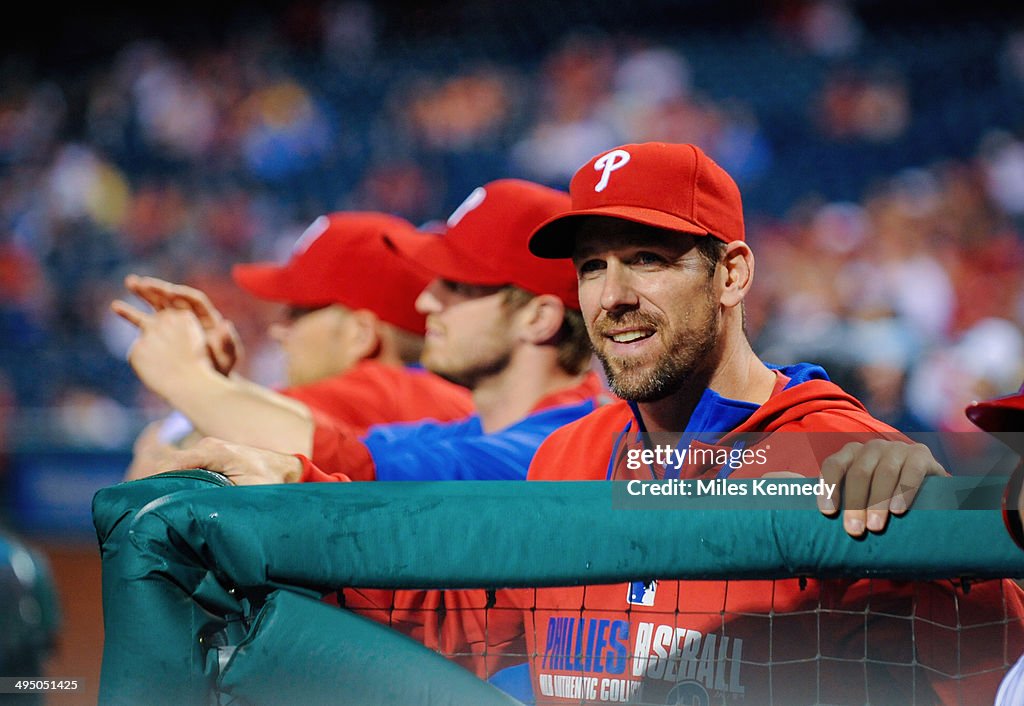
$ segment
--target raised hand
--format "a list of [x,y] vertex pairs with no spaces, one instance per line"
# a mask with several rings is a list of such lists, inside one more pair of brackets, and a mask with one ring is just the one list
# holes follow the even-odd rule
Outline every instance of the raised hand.
[[140,333],[128,351],[128,360],[140,380],[151,390],[170,402],[182,390],[202,379],[197,373],[212,374],[213,364],[209,354],[204,330],[191,310],[170,308],[162,309],[153,313],[147,313],[125,302],[115,301],[111,306],[118,314],[137,327]]
[[[209,356],[215,370],[225,375],[229,374],[243,354],[243,347],[235,326],[212,303],[206,294],[198,289],[184,285],[172,283],[155,277],[128,275],[124,283],[126,288],[148,304],[156,312],[166,309],[187,309],[193,313],[203,329]],[[133,315],[138,309],[120,300],[115,300],[110,307],[114,312],[136,325],[137,316]]]

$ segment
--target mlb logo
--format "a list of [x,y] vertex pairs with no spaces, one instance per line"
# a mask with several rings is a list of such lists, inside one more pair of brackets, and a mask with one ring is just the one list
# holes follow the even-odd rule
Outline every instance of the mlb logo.
[[628,589],[627,602],[632,605],[639,605],[651,607],[654,606],[657,583],[657,580],[649,581],[636,581],[629,584]]

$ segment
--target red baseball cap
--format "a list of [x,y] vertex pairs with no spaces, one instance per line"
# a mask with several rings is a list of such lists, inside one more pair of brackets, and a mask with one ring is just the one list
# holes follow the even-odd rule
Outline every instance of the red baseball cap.
[[539,224],[569,209],[570,199],[567,193],[528,181],[516,179],[500,179],[476,188],[448,219],[445,232],[440,234],[425,234],[421,232],[387,233],[384,239],[402,255],[437,277],[469,284],[489,286],[515,285],[534,294],[554,294],[570,308],[579,309],[576,274],[571,264],[538,258],[527,247],[528,238]]
[[980,428],[994,435],[1019,453],[1024,455],[1024,385],[1018,393],[980,402],[975,402],[966,408],[965,413],[970,420]]
[[304,307],[340,304],[352,309],[366,309],[375,313],[382,320],[408,331],[421,334],[425,331],[425,317],[414,310],[414,302],[430,280],[383,244],[382,236],[417,234],[416,226],[399,217],[378,212],[338,212],[319,216],[298,238],[287,262],[280,264],[268,262],[234,265],[231,276],[238,285],[258,298]]
[[576,172],[570,183],[571,210],[549,219],[540,225],[529,240],[530,251],[541,258],[570,258],[572,254],[577,229],[582,216],[606,216],[694,235],[710,235],[726,242],[744,240],[743,212],[740,191],[731,177],[696,145],[649,142],[624,145],[598,154]]

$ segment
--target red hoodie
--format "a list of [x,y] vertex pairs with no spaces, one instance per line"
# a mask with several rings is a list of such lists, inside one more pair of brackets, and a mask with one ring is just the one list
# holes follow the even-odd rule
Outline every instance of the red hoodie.
[[[696,439],[688,445],[692,448],[729,450],[741,439],[751,452],[767,445],[773,447],[763,454],[746,453],[748,462],[737,468],[722,468],[722,463],[686,462],[678,477],[694,478],[718,475],[733,478],[759,477],[769,472],[791,472],[817,478],[821,461],[850,442],[881,438],[909,441],[904,435],[869,414],[861,402],[827,379],[814,379],[786,388],[789,378],[777,371],[777,382],[772,396],[743,423],[722,435],[713,445]],[[627,450],[642,447],[637,420],[627,401],[616,401],[557,431],[539,448],[529,471],[528,480],[624,480],[634,478],[649,479],[663,476],[662,469],[629,469],[626,464]],[[701,461],[723,458],[720,453],[690,455]],[[611,464],[613,450],[616,456],[615,465]]]
[[[483,591],[427,592],[414,597],[415,604],[397,606],[392,618],[399,628],[406,619],[413,634],[429,646],[453,656],[485,678],[510,665],[529,662],[531,684],[538,704],[621,702],[708,704],[991,704],[1009,656],[1024,650],[1022,591],[1010,580],[975,583],[968,594],[952,582],[896,582],[885,580],[811,580],[802,588],[798,579],[781,580],[635,582],[630,584],[499,591],[490,609]],[[852,440],[904,437],[869,415],[861,403],[827,380],[811,380],[786,389],[782,375],[770,400],[715,445],[723,448],[744,433],[757,433],[753,443],[771,447],[768,464],[748,463],[731,474],[746,477],[783,469],[817,477],[819,461]],[[627,403],[607,405],[550,435],[533,459],[528,480],[580,480],[630,477],[624,463],[637,423]],[[718,465],[684,466],[681,477],[701,477],[722,472]],[[652,478],[645,465],[636,477]]]

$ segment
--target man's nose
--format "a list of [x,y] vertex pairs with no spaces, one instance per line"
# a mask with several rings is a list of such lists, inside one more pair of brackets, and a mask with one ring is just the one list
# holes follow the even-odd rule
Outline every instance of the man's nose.
[[428,284],[418,296],[414,305],[417,312],[421,314],[426,315],[439,312],[443,308],[439,294],[442,285],[439,279],[434,279]]
[[612,261],[607,263],[602,285],[601,298],[601,306],[605,311],[612,312],[636,307],[639,302],[636,290],[633,285],[631,273],[620,263]]

